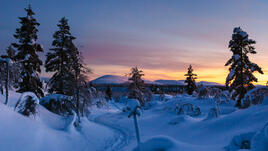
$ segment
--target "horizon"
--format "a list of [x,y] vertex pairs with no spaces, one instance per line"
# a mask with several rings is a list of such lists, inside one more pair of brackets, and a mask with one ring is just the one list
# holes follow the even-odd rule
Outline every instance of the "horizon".
[[[184,75],[187,71],[188,66],[192,63],[194,71],[197,75],[197,81],[217,82],[224,85],[228,72],[228,67],[223,66],[232,55],[231,51],[228,48],[228,43],[231,38],[233,28],[239,26],[249,34],[249,37],[257,41],[255,45],[257,53],[256,55],[249,55],[250,60],[258,64],[264,71],[264,75],[255,74],[259,81],[257,84],[265,85],[268,78],[265,71],[268,71],[268,56],[267,47],[268,20],[265,15],[267,11],[268,2],[264,1],[258,1],[258,3],[251,1],[231,1],[217,2],[209,0],[192,3],[185,0],[181,1],[150,1],[143,2],[118,0],[113,2],[109,1],[95,1],[95,0],[84,2],[64,1],[64,6],[59,5],[62,0],[56,2],[36,0],[38,1],[31,1],[32,8],[35,13],[35,17],[40,24],[38,36],[39,36],[38,42],[44,46],[45,52],[40,54],[44,63],[44,57],[51,45],[52,39],[52,35],[57,29],[56,25],[61,17],[65,16],[69,21],[71,28],[71,32],[76,38],[75,43],[84,56],[84,62],[94,71],[90,76],[90,80],[105,75],[123,75],[129,72],[131,67],[138,66],[143,70],[145,75],[144,79],[153,81],[158,79],[169,80],[181,80],[185,79]],[[0,16],[7,20],[0,23],[0,45],[1,53],[7,48],[9,44],[16,41],[13,36],[17,27],[19,27],[19,22],[18,18],[26,15],[24,9],[28,6],[27,2],[16,0],[12,1],[4,0],[0,8],[7,13],[1,13]],[[43,69],[41,76],[49,77],[52,73],[45,73]]]

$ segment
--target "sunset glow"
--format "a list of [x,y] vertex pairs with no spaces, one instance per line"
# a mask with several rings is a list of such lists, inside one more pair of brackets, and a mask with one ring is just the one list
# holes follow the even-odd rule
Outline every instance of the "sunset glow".
[[[93,74],[90,75],[91,79],[107,74],[120,75],[124,75],[129,72],[131,67],[137,66],[144,70],[145,78],[150,80],[165,79],[180,80],[185,79],[184,75],[187,71],[187,67],[192,63],[195,73],[199,75],[197,81],[207,81],[224,83],[228,72],[228,67],[223,66],[232,54],[228,48],[228,43],[231,38],[233,28],[240,25],[249,35],[253,39],[257,41],[256,48],[258,54],[249,56],[251,60],[259,65],[264,71],[263,75],[256,74],[259,80],[258,84],[266,84],[268,77],[266,74],[268,70],[268,35],[268,22],[267,13],[268,2],[263,0],[256,2],[248,0],[231,1],[231,0],[217,2],[212,0],[190,2],[186,0],[178,1],[173,0],[163,1],[158,0],[138,1],[127,1],[123,0],[107,1],[104,2],[95,0],[85,1],[64,1],[64,7],[59,6],[63,0],[55,1],[50,0],[46,1],[37,0],[31,2],[37,18],[41,25],[39,29],[39,42],[45,47],[45,53],[41,54],[44,61],[44,54],[51,48],[52,34],[56,29],[56,25],[59,19],[64,16],[69,19],[72,34],[77,38],[76,43],[79,49],[82,51],[85,63],[93,70]],[[12,1],[4,0],[0,8],[7,13],[0,14],[1,18],[5,18],[5,22],[0,22],[0,45],[1,51],[6,49],[9,44],[14,41],[13,35],[17,26],[18,18],[24,12],[23,8],[27,5],[24,1],[16,0]],[[42,76],[50,76],[43,72]]]

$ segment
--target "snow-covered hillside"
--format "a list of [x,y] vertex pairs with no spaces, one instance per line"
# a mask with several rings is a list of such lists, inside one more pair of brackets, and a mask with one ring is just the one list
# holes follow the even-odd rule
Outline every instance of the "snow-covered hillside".
[[[176,96],[164,95],[164,99],[160,99],[160,95],[154,95],[153,99],[141,113],[138,119],[142,144],[142,151],[153,151],[157,150],[176,151],[238,151],[242,144],[248,141],[252,146],[252,151],[267,151],[268,137],[268,111],[267,98],[262,105],[256,105],[242,110],[234,107],[234,102],[227,102],[219,105],[219,115],[216,116],[211,113],[211,108],[217,108],[213,99],[199,99],[196,97],[182,94]],[[76,129],[66,117],[63,117],[50,112],[40,105],[38,107],[38,113],[34,119],[26,117],[14,111],[14,104],[19,98],[20,94],[11,91],[10,103],[7,106],[0,103],[0,151],[17,151],[21,150],[34,151],[55,151],[62,150],[71,151],[75,150],[80,151],[138,151],[136,147],[137,146],[134,126],[132,117],[128,119],[128,113],[122,111],[126,106],[127,99],[121,101],[121,103],[110,101],[105,108],[98,108],[94,106],[90,109],[91,113],[87,118],[82,119],[81,129]],[[192,104],[194,110],[198,107],[201,111],[196,114],[192,114],[189,109],[190,105],[186,105],[183,112],[178,108],[184,104]],[[0,100],[5,100],[1,94]],[[64,124],[70,124],[67,126],[61,126]]]
[[[121,84],[126,83],[128,82],[128,78],[126,76],[110,75],[105,75],[90,81],[94,84]],[[146,82],[144,83],[151,84],[168,85],[185,85],[184,80],[157,80],[153,81],[147,80],[143,80]],[[198,84],[197,85],[214,86],[222,86],[224,85],[214,82],[201,81],[196,83]]]
[[105,75],[103,76],[102,76],[91,81],[93,84],[122,84],[128,82],[128,78],[126,76],[110,75]]
[[[91,81],[94,84],[123,84],[128,82],[128,77],[126,76],[110,75],[105,75],[103,76],[102,76]],[[144,80],[145,83],[150,84],[157,84],[156,82],[148,80]]]
[[165,85],[185,85],[184,81],[186,80],[155,80],[155,82]]

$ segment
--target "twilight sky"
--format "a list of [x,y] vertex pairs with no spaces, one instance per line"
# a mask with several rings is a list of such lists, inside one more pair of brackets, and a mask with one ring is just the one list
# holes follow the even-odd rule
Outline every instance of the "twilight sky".
[[[39,42],[45,47],[45,53],[41,54],[44,62],[44,57],[51,45],[52,39],[52,35],[57,29],[56,25],[60,18],[64,16],[69,19],[72,34],[78,39],[75,42],[80,50],[82,51],[85,63],[95,72],[91,75],[91,79],[107,74],[122,75],[129,72],[131,67],[137,66],[143,69],[145,73],[145,78],[150,80],[163,79],[183,79],[188,66],[192,64],[198,76],[198,81],[204,80],[224,83],[228,72],[228,67],[224,67],[225,62],[230,58],[232,54],[228,49],[228,43],[231,38],[232,31],[234,27],[239,26],[248,33],[251,38],[257,41],[256,47],[257,55],[250,55],[250,59],[263,68],[264,75],[256,74],[259,79],[259,84],[264,84],[268,79],[267,73],[268,69],[268,0],[262,0],[178,0],[70,0],[31,0],[32,8],[36,14],[35,17],[41,25],[39,28]],[[1,0],[0,11],[1,22],[0,23],[0,50],[2,51],[6,49],[10,43],[15,42],[13,35],[16,29],[19,25],[18,17],[26,14],[24,10],[28,3],[26,0]],[[42,76],[48,76],[48,74],[43,72]]]

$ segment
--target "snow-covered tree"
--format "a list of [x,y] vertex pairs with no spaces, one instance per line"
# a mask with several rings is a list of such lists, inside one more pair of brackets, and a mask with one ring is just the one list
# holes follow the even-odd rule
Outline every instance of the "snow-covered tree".
[[78,116],[78,120],[80,121],[79,106],[80,102],[79,101],[81,85],[83,85],[87,79],[87,75],[90,71],[84,64],[81,55],[79,51],[73,42],[76,38],[70,34],[70,27],[67,19],[63,17],[59,22],[58,26],[59,30],[54,33],[53,37],[54,39],[52,43],[53,48],[50,49],[51,52],[47,53],[47,58],[45,63],[46,71],[49,72],[54,72],[54,73],[49,83],[49,88],[50,86],[49,92],[51,93],[55,92],[55,93],[73,96],[76,103],[76,111]]
[[21,71],[20,72],[20,76],[19,87],[17,91],[22,93],[27,91],[35,93],[38,97],[42,97],[43,95],[42,87],[42,83],[39,77],[41,70],[40,66],[42,65],[42,61],[39,59],[38,52],[43,52],[43,49],[41,45],[36,42],[38,38],[37,34],[38,30],[36,27],[40,25],[33,16],[35,14],[32,10],[30,4],[25,10],[28,14],[24,17],[19,17],[20,21],[21,27],[16,29],[16,33],[14,35],[15,38],[18,39],[18,43],[14,43],[12,44],[17,50],[15,57],[16,62],[20,64]]
[[52,93],[62,94],[72,96],[74,91],[74,75],[72,72],[72,62],[71,58],[73,47],[73,41],[75,37],[71,35],[70,30],[67,19],[63,17],[59,22],[58,26],[59,30],[54,33],[53,36],[54,39],[52,43],[52,47],[45,57],[47,57],[45,63],[46,72],[54,72],[54,73],[48,84],[49,88],[49,92]]
[[108,85],[105,92],[106,96],[106,100],[112,100],[112,91],[110,85]]
[[263,74],[263,72],[259,66],[249,60],[248,54],[256,54],[255,47],[252,45],[256,43],[257,42],[253,40],[248,38],[248,34],[239,27],[235,27],[233,31],[232,38],[229,42],[229,47],[233,54],[232,58],[229,59],[225,65],[226,66],[230,66],[229,70],[230,72],[227,77],[226,80],[226,86],[230,88],[230,91],[232,91],[233,97],[237,102],[236,106],[241,107],[241,99],[244,98],[244,97],[248,90],[249,90],[255,87],[254,86],[252,82],[257,82],[257,78],[252,73],[256,71],[262,74]]
[[8,103],[9,91],[10,88],[18,86],[15,84],[17,84],[19,76],[19,69],[18,65],[14,62],[15,56],[15,51],[10,45],[6,50],[6,55],[2,55],[0,58],[0,88],[2,95],[5,88],[5,94],[6,98],[5,103],[6,105]]
[[186,85],[187,83],[186,88],[186,90],[189,95],[192,95],[193,92],[196,88],[195,79],[198,79],[196,78],[197,74],[194,74],[193,71],[191,64],[188,69],[187,75],[186,73],[185,76],[187,76],[187,77],[185,81]]
[[137,67],[133,67],[132,69],[131,67],[131,73],[129,73],[129,79],[130,83],[128,88],[129,90],[128,98],[133,99],[137,99],[143,107],[145,104],[146,100],[145,96],[146,90],[144,80],[142,80],[142,76],[144,76],[143,71],[138,69]]

